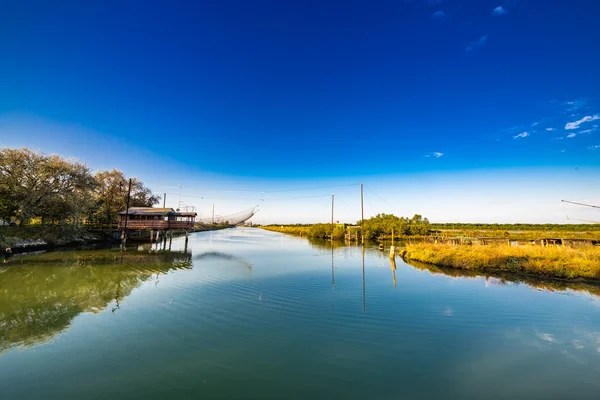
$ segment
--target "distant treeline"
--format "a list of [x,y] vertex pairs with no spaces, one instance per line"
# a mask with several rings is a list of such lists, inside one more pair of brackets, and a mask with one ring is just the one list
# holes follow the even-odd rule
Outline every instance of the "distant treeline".
[[[431,223],[427,219],[416,213],[412,218],[400,217],[389,214],[379,214],[364,221],[364,235],[366,240],[373,240],[391,237],[392,233],[397,238],[406,238],[418,236],[468,237],[497,237],[528,240],[556,236],[563,238],[571,237],[582,238],[597,238],[600,233],[600,224],[513,224]],[[330,238],[339,239],[344,238],[347,234],[360,238],[362,234],[361,221],[357,221],[356,224],[334,224],[333,233],[331,224],[324,223],[314,224],[273,225],[262,226],[266,229],[279,232],[314,238]]]
[[[375,216],[364,220],[364,235],[366,240],[373,240],[383,236],[391,236],[392,231],[396,237],[423,235],[427,235],[430,230],[430,225],[429,220],[416,213],[412,218],[400,217],[390,214],[379,214]],[[317,238],[330,238],[339,239],[344,238],[346,234],[361,236],[363,230],[356,228],[361,225],[361,221],[357,221],[356,225],[344,224],[334,224],[333,229],[331,224],[325,224],[321,223],[317,224],[273,225],[262,226],[262,228],[279,232]]]
[[[126,208],[129,180],[122,171],[114,170],[93,172],[88,166],[75,160],[68,160],[57,155],[49,155],[24,148],[20,149],[2,148],[0,152],[0,222],[6,224],[27,225],[34,222],[44,224],[67,223],[86,223],[102,225],[109,225],[115,223],[119,212]],[[158,203],[160,198],[152,193],[139,179],[132,178],[130,207],[148,207]]]

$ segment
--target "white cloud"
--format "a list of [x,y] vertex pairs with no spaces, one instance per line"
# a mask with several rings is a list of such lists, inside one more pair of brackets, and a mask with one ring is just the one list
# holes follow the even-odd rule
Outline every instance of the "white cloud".
[[593,145],[595,146],[590,146],[589,149],[591,150],[595,150],[600,149],[600,145]]
[[591,129],[586,129],[588,130],[583,130],[578,133],[582,134],[585,134],[593,132],[593,130]]
[[565,137],[569,138],[573,138],[577,136],[577,134],[573,133],[571,133]]
[[443,11],[438,11],[432,14],[432,19],[443,19],[447,16],[446,15]]
[[478,39],[471,42],[469,44],[466,48],[466,51],[473,51],[486,44],[488,36],[486,34]]
[[444,154],[440,152],[434,152],[433,155],[434,157],[438,158],[443,156]]
[[579,120],[572,122],[570,122],[565,125],[565,130],[570,130],[579,128],[580,125],[584,123],[589,122],[600,119],[600,115],[596,114],[597,115],[590,116],[586,116],[583,118]]
[[546,128],[546,131],[550,132],[556,130],[554,128],[550,127],[551,128]]
[[523,132],[515,136],[513,136],[513,139],[516,139],[525,138],[531,135],[527,132]]
[[497,7],[492,10],[492,15],[497,16],[499,16],[507,14],[508,12],[504,7],[500,6]]

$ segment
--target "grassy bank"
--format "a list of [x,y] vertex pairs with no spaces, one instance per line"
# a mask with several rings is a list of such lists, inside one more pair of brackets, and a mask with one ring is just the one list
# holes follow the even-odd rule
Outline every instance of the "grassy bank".
[[[260,228],[271,231],[294,235],[305,237],[322,239],[327,238],[331,238],[332,231],[331,224],[315,224],[311,225],[288,225],[284,226],[278,225],[260,226]],[[335,225],[333,231],[333,239],[344,239],[345,230],[343,226],[339,225]]]
[[521,247],[501,246],[455,246],[447,244],[439,244],[419,243],[417,244],[409,244],[401,254],[405,260],[411,260],[438,266],[477,271],[491,270],[533,274],[538,275],[566,279],[600,279],[600,247],[583,247],[579,248],[526,246]]

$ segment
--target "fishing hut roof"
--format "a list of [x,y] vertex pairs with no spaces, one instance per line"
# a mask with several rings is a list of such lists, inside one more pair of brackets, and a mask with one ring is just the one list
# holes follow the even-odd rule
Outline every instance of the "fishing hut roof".
[[126,215],[124,214],[133,215],[140,215],[153,216],[160,215],[158,216],[173,215],[181,215],[171,208],[164,208],[142,207],[130,207],[127,212],[124,210],[118,213],[121,215]]

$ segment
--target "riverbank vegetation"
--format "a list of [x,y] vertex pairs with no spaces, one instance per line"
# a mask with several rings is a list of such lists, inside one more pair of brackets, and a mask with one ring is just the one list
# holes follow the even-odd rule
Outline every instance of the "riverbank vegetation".
[[[88,166],[75,160],[68,160],[57,155],[49,155],[24,148],[20,149],[2,148],[0,152],[0,219],[3,223],[22,226],[34,224],[47,225],[74,223],[83,223],[97,225],[110,225],[114,223],[118,213],[126,207],[129,180],[122,171],[114,170],[93,172]],[[146,207],[154,205],[159,201],[159,197],[155,195],[136,178],[132,178],[130,207]]]
[[[413,236],[418,236],[427,235],[430,229],[430,224],[428,219],[416,214],[412,218],[400,217],[390,214],[379,214],[375,216],[364,220],[364,231],[365,239],[370,240],[375,240],[382,237],[390,236],[394,231],[394,236],[399,238]],[[360,220],[356,225],[342,224],[334,224],[332,233],[332,224],[322,224],[324,223],[304,225],[299,224],[295,225],[270,225],[258,226],[264,229],[288,234],[321,239],[326,238],[343,239],[346,234],[355,235],[360,238],[362,234],[360,227]]]
[[[397,216],[389,214],[379,214],[364,221],[364,234],[366,240],[390,240],[393,233],[395,239],[405,239],[413,237],[427,237],[444,239],[453,238],[500,238],[520,241],[546,239],[593,239],[598,240],[600,236],[600,224],[488,224],[430,223],[428,219],[417,214],[410,218]],[[271,225],[260,226],[261,228],[278,232],[306,237],[319,238],[331,238],[331,224],[324,224]],[[361,222],[357,221],[356,225],[346,224],[335,224],[333,238],[338,239],[344,238],[347,233],[353,237],[360,239],[362,233]]]
[[596,246],[573,248],[562,246],[553,247],[531,246],[474,246],[424,243],[407,244],[406,249],[402,250],[401,255],[405,260],[422,262],[428,264],[465,270],[480,271],[502,271],[531,274],[566,279],[600,279],[600,247]]

